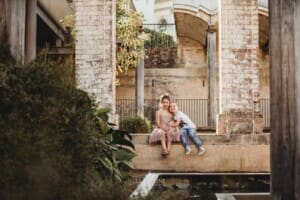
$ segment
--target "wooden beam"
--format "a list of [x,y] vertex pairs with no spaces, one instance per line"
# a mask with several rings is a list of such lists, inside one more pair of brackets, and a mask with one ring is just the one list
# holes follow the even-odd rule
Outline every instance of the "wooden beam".
[[300,196],[300,122],[299,124],[300,116],[300,65],[300,2],[296,0],[295,5],[294,23],[295,37],[294,35],[295,41],[295,79],[296,85],[295,89],[296,101],[296,117],[295,122],[296,120],[295,145],[295,167],[294,165],[295,173],[295,195],[299,200]]
[[300,144],[299,140],[300,128],[299,122],[300,110],[300,94],[299,90],[300,82],[299,74],[300,61],[299,44],[300,36],[299,32],[300,30],[299,20],[300,16],[300,3],[296,0],[269,0],[270,10],[270,71],[271,77],[270,81],[271,93],[271,160],[272,182],[271,186],[272,196],[273,200],[293,200],[300,199],[300,184],[299,180],[300,170]]

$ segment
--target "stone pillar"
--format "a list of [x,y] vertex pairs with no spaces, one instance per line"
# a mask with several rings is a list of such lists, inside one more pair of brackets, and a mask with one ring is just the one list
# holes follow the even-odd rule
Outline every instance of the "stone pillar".
[[144,59],[141,59],[136,69],[136,110],[138,115],[144,117]]
[[217,106],[216,95],[216,83],[217,85],[216,78],[217,73],[216,58],[216,31],[215,27],[211,26],[210,26],[207,33],[207,53],[208,73],[209,73],[208,78],[208,94],[209,114],[209,125],[214,127],[216,123],[216,110]]
[[257,0],[220,0],[219,22],[220,66],[220,113],[218,117],[217,134],[232,134],[261,133],[263,128],[263,122],[262,117],[259,113],[259,74],[257,58],[258,56],[258,27],[258,4]]
[[8,28],[9,36],[10,50],[12,55],[18,63],[24,64],[25,58],[25,38],[26,10],[26,1],[24,0],[11,0],[10,3],[9,20],[9,24]]
[[0,0],[0,46],[2,46],[2,44],[3,40],[7,40],[6,36],[8,35],[8,26],[7,28],[8,23],[7,16],[8,4],[7,0]]
[[25,53],[25,62],[27,63],[33,60],[36,56],[36,45],[37,25],[37,15],[36,11],[37,7],[37,0],[27,0],[26,11],[26,28]]
[[116,60],[115,56],[116,48],[116,35],[115,31],[116,29],[115,25],[116,11],[115,0],[75,0],[76,16],[76,75],[77,84],[79,88],[89,93],[89,95],[94,96],[100,107],[111,108],[110,117],[110,121],[115,123],[115,66]]

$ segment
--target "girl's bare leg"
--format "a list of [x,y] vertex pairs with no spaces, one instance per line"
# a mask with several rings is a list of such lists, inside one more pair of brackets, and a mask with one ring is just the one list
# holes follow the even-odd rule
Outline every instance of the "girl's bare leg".
[[166,140],[165,133],[164,133],[162,134],[161,135],[161,142],[163,153],[167,153],[168,151],[167,152]]
[[167,134],[167,150],[170,154],[171,149],[172,139],[171,134],[173,133],[169,132]]
[[168,140],[167,145],[167,150],[170,154],[171,148],[171,146],[172,142]]

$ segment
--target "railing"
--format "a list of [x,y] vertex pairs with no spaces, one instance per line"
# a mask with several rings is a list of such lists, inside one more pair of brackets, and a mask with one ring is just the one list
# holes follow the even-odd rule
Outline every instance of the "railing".
[[191,119],[197,126],[198,127],[209,127],[208,120],[208,100],[206,99],[177,99],[179,100],[175,100],[175,101],[178,105],[181,111],[188,115]]
[[270,99],[264,98],[265,99],[260,99],[260,111],[263,116],[264,122],[264,126],[269,128],[270,126]]
[[[207,127],[215,128],[215,124],[209,124],[208,117],[208,99],[177,99],[173,101],[175,101],[180,109],[190,117],[192,121],[196,124],[198,128],[209,128]],[[136,114],[135,105],[135,99],[118,99],[116,102],[117,115],[118,113],[121,120],[127,117],[133,116]],[[158,109],[159,100],[153,99],[146,99],[144,107],[145,116],[154,124],[155,120],[155,113]],[[264,125],[266,128],[270,128],[270,103],[269,99],[260,99],[260,111],[263,116],[264,120]]]
[[143,24],[143,28],[146,33],[150,34],[150,40],[146,41],[145,43],[145,47],[146,49],[153,48],[169,48],[176,47],[176,31],[175,24]]

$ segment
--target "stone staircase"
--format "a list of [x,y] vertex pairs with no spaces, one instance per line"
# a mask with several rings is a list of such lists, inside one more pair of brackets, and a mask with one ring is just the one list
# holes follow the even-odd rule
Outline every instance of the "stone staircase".
[[152,171],[195,172],[203,172],[207,173],[212,172],[249,172],[253,173],[266,172],[270,172],[270,133],[264,133],[263,134],[247,135],[233,135],[229,137],[224,135],[206,134],[199,134],[200,137],[206,150],[205,154],[199,156],[195,147],[195,145],[191,145],[193,152],[189,155],[184,155],[184,149],[180,143],[173,144],[171,153],[167,158],[161,157],[161,148],[160,144],[150,145],[147,143],[149,134],[133,134],[133,141],[135,145],[137,155],[133,160],[134,167],[138,170]]

